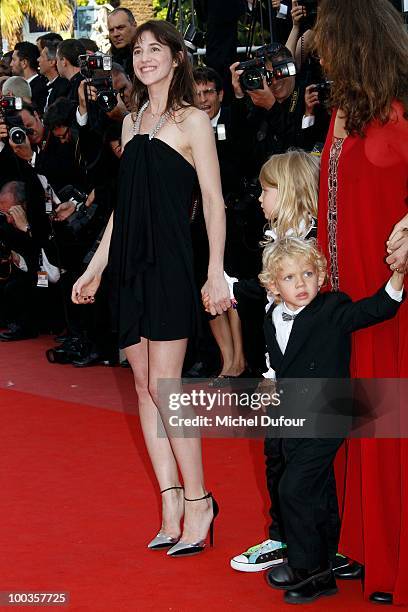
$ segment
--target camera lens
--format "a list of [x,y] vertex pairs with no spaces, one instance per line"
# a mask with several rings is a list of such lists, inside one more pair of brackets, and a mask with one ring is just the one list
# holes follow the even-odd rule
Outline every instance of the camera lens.
[[243,74],[240,77],[240,82],[243,89],[248,91],[252,91],[260,89],[263,89],[263,74],[258,68],[249,69],[245,70]]
[[26,133],[24,129],[17,127],[12,127],[9,132],[10,138],[14,144],[19,145],[24,143],[26,138]]

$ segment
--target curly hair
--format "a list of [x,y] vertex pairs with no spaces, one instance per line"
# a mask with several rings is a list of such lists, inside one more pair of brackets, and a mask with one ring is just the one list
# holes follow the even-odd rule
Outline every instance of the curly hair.
[[[327,261],[324,255],[318,248],[315,239],[304,240],[294,237],[287,237],[269,244],[264,248],[262,260],[262,271],[258,277],[261,285],[268,290],[272,282],[276,281],[278,273],[282,266],[282,259],[287,258],[297,260],[304,259],[315,268],[319,276],[322,275],[326,276],[327,266]],[[280,297],[276,296],[275,301],[280,302]]]
[[404,108],[404,116],[408,119],[408,35],[401,16],[389,0],[321,0],[319,4],[318,17],[314,32],[313,46],[322,60],[324,69],[327,75],[334,83],[330,102],[335,107],[342,110],[346,117],[346,129],[349,134],[363,136],[370,121],[377,120],[384,124],[389,121],[392,110],[392,103],[396,100],[400,101]]

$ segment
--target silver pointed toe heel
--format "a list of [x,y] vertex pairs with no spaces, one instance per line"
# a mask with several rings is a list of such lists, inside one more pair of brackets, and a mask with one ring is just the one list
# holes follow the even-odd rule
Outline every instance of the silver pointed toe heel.
[[[151,540],[147,546],[148,549],[153,550],[161,550],[172,547],[178,543],[180,537],[174,538],[165,534],[166,533],[159,532],[156,537]],[[170,490],[182,490],[185,488],[181,486],[172,486],[174,487],[169,487],[159,492],[162,494]]]
[[179,538],[173,538],[162,533],[160,531],[154,539],[146,546],[152,550],[161,550],[167,548],[173,547],[179,540]]
[[[194,555],[204,551],[206,545],[204,540],[194,543],[178,542],[168,550],[167,555],[173,557],[185,557]],[[207,499],[211,499],[213,511],[213,517],[209,528],[210,546],[213,547],[214,541],[214,521],[219,513],[219,507],[211,492],[210,492],[201,498],[191,499],[183,498],[189,502],[199,501]]]

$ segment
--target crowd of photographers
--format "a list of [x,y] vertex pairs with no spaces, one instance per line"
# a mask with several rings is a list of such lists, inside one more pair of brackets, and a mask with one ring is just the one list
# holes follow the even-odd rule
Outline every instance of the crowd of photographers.
[[[70,300],[71,286],[93,256],[114,206],[121,149],[121,122],[132,109],[132,41],[137,25],[131,11],[118,7],[108,17],[111,55],[100,55],[94,41],[85,39],[63,39],[53,32],[40,37],[35,44],[22,41],[0,59],[0,328],[0,341],[12,341],[36,337],[40,333],[58,333],[57,344],[46,352],[50,362],[69,363],[82,367],[104,362],[115,365],[119,358],[115,334],[111,330],[109,310],[109,269],[93,306],[74,305]],[[194,67],[198,106],[208,114],[215,132],[227,215],[226,271],[232,276],[252,278],[260,271],[260,247],[265,221],[258,206],[259,188],[257,178],[261,165],[272,155],[294,147],[319,152],[328,130],[329,114],[324,104],[330,84],[324,81],[319,63],[308,49],[308,29],[312,26],[317,2],[309,0],[297,3],[269,0],[279,22],[278,33],[282,39],[258,49],[251,60],[239,63],[233,46],[228,57],[229,83],[210,65],[210,57],[218,57],[208,49],[207,64]],[[229,322],[242,335],[244,351],[233,355],[224,334],[226,323],[221,316],[214,320],[203,313],[203,337],[188,350],[185,371],[191,375],[210,375],[223,365],[233,375],[240,375],[248,365],[256,372],[264,365],[259,362],[261,335],[257,338],[250,324]],[[191,224],[198,292],[206,277],[208,248],[199,191],[191,205]],[[251,20],[251,1],[225,0],[237,19],[244,8]],[[208,16],[208,40],[217,40],[216,27]]]

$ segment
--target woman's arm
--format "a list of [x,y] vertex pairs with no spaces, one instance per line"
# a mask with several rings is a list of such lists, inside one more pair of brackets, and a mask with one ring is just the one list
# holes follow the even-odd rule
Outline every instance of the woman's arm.
[[100,284],[102,275],[107,265],[111,238],[113,225],[113,214],[112,212],[100,244],[83,275],[77,280],[72,289],[71,300],[77,304],[83,304],[92,303]]
[[[293,25],[288,38],[286,42],[286,46],[292,54],[295,59],[296,55],[297,44],[301,34],[300,31],[300,20],[304,13],[304,6],[298,6],[296,1],[294,0],[292,7],[291,14]],[[301,67],[297,65],[298,69]]]
[[134,123],[132,118],[132,114],[127,114],[129,115],[126,115],[123,121],[122,127],[121,144],[123,153],[123,151],[127,143],[132,139],[133,135],[133,127]]
[[230,301],[228,287],[223,274],[223,263],[226,227],[225,214],[225,207],[222,193],[219,166],[213,130],[207,115],[201,111],[193,109],[186,120],[186,129],[192,156],[197,173],[202,194],[203,208],[209,244],[209,255],[208,280],[204,289],[209,293],[211,302],[211,315],[220,314],[231,306]]

